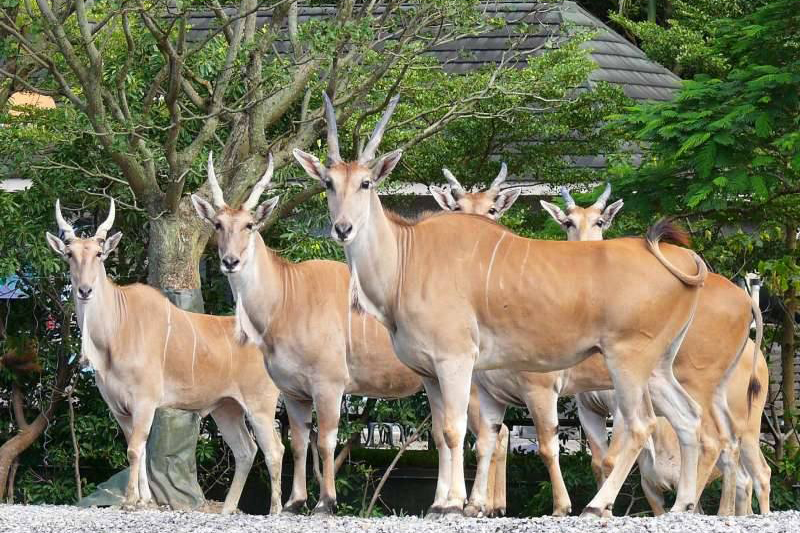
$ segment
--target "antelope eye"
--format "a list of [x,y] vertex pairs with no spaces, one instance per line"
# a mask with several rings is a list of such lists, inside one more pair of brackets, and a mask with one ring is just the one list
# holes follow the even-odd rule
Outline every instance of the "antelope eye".
[[325,179],[324,181],[324,185],[327,190],[333,190],[333,184],[331,180],[329,179]]
[[247,223],[245,227],[248,231],[252,231],[254,227],[253,223]]
[[453,210],[451,211],[460,211],[461,209],[462,208],[458,205],[457,205],[451,209]]
[[490,215],[494,215],[497,214],[497,210],[494,208],[490,208],[488,212]]
[[597,221],[595,225],[599,227],[603,227],[603,220],[601,219]]
[[222,228],[221,223],[217,222],[215,222],[214,226],[217,231],[220,231]]
[[361,188],[367,190],[365,189],[369,189],[371,185],[371,182],[369,181],[363,181],[361,185]]
[[567,219],[563,224],[566,228],[569,228],[574,226],[573,222],[571,220]]
[[73,255],[71,251],[67,251],[65,255],[66,257],[71,259],[73,256]]
[[95,255],[99,258],[103,257],[102,256],[102,252],[99,252]]

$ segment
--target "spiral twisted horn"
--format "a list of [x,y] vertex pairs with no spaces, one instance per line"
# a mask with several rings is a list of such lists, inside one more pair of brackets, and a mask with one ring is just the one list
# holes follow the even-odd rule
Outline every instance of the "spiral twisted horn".
[[212,198],[212,202],[215,208],[221,209],[227,205],[224,199],[223,192],[218,182],[215,171],[213,161],[213,154],[210,150],[208,160],[208,182],[211,190]]
[[497,176],[492,183],[490,187],[492,189],[499,191],[501,185],[505,182],[507,175],[507,166],[505,162],[502,162],[500,171]]
[[95,238],[105,240],[107,236],[108,231],[112,228],[114,222],[115,216],[115,202],[113,198],[111,198],[109,212],[104,222],[99,225],[97,229],[95,234]]
[[242,208],[246,210],[253,210],[258,204],[259,198],[269,184],[272,178],[274,170],[274,162],[272,154],[270,152],[268,160],[269,160],[267,169],[261,179],[257,182],[246,201],[242,204]]
[[611,192],[611,187],[610,182],[607,182],[605,188],[603,192],[593,205],[592,207],[602,210],[606,207],[606,204],[610,196]]
[[447,168],[443,168],[442,170],[445,177],[450,184],[454,196],[459,197],[466,193],[465,189],[461,185],[453,174]]
[[323,92],[323,96],[325,112],[325,117],[327,125],[327,132],[328,154],[329,164],[338,163],[342,162],[339,148],[338,135],[335,112],[331,101],[326,92]]
[[565,187],[560,187],[560,194],[564,200],[566,205],[567,210],[574,208],[576,204],[574,200],[571,196],[569,190]]
[[386,127],[390,119],[399,100],[399,93],[391,99],[381,119],[376,125],[367,144],[358,159],[358,163],[365,163],[375,159],[375,154],[383,136]]
[[64,234],[64,240],[67,241],[77,238],[76,237],[73,227],[65,221],[61,212],[60,203],[60,199],[57,199],[55,206],[55,214],[57,223],[59,228]]

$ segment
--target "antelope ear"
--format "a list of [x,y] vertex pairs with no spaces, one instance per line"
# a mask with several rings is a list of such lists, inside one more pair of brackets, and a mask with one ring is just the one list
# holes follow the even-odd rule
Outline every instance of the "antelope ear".
[[50,247],[60,256],[64,257],[66,252],[66,245],[62,240],[48,232],[46,232],[46,239]]
[[320,162],[318,158],[313,155],[296,148],[293,152],[294,157],[303,168],[309,176],[323,182],[325,178],[326,169],[324,165]]
[[258,205],[254,213],[254,225],[256,230],[260,230],[266,222],[278,204],[281,196],[276,196],[265,201]]
[[209,224],[214,225],[214,219],[216,212],[212,205],[197,194],[191,194],[191,201],[199,217]]
[[499,193],[495,200],[495,207],[498,212],[497,218],[499,219],[516,201],[521,193],[521,188],[517,187],[513,188],[509,188],[504,190]]
[[568,219],[567,215],[563,212],[561,208],[556,205],[546,201],[540,200],[541,205],[551,216],[555,221],[561,225],[563,225]]
[[604,229],[608,229],[610,227],[613,220],[618,211],[623,207],[624,203],[622,199],[616,201],[610,205],[603,211],[602,216],[604,220]]
[[433,198],[442,209],[448,211],[453,211],[457,209],[457,204],[450,192],[442,188],[431,185],[429,189]]
[[118,232],[103,241],[103,252],[102,259],[105,260],[117,247],[123,235],[123,232]]
[[373,182],[377,185],[384,179],[389,176],[399,162],[402,155],[402,149],[398,149],[382,156],[379,158],[371,165],[373,170]]

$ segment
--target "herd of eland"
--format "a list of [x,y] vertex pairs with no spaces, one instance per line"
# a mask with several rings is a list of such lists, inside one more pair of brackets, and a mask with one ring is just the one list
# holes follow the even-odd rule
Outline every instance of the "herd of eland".
[[[443,169],[450,188],[429,188],[441,211],[410,220],[384,209],[376,190],[401,160],[400,149],[378,156],[380,142],[398,100],[393,98],[356,161],[345,161],[340,154],[335,109],[324,94],[328,161],[297,149],[293,155],[309,176],[325,186],[333,239],[343,246],[348,264],[319,260],[290,263],[268,247],[259,232],[279,202],[277,197],[260,202],[273,174],[273,160],[242,206],[228,206],[217,180],[211,154],[208,161],[209,201],[196,194],[191,199],[199,217],[215,230],[220,262],[236,300],[235,317],[218,317],[182,311],[156,290],[142,284],[119,286],[107,277],[103,263],[118,245],[123,234],[108,235],[114,221],[114,204],[92,238],[79,238],[56,204],[56,219],[63,238],[47,234],[48,245],[68,263],[82,341],[82,357],[93,366],[99,391],[125,434],[130,471],[124,506],[132,509],[151,500],[146,467],[146,443],[156,408],[167,406],[211,415],[235,457],[235,472],[222,512],[234,512],[258,447],[264,452],[271,482],[270,513],[302,511],[307,501],[306,462],[313,408],[317,413],[322,479],[315,513],[332,514],[336,503],[334,456],[342,397],[349,394],[379,398],[402,398],[425,389],[432,413],[432,435],[438,451],[438,484],[428,514],[503,515],[506,507],[505,470],[509,433],[503,421],[507,405],[528,407],[538,434],[539,452],[551,478],[555,516],[571,513],[571,503],[559,465],[557,400],[561,396],[576,395],[579,417],[587,434],[598,491],[582,514],[606,517],[634,463],[638,462],[645,494],[654,514],[664,513],[664,490],[678,491],[672,511],[695,511],[702,491],[713,478],[723,477],[719,514],[751,514],[754,490],[762,513],[769,512],[770,470],[759,448],[761,414],[766,401],[767,364],[760,350],[763,321],[756,301],[729,280],[709,272],[703,260],[688,247],[686,234],[668,222],[657,223],[643,238],[602,239],[624,202],[609,203],[610,186],[591,207],[581,208],[564,189],[565,210],[544,200],[542,206],[566,232],[568,241],[539,241],[518,236],[497,222],[520,194],[519,188],[504,188],[506,164],[487,190],[468,193],[450,171]],[[294,465],[291,496],[282,504],[281,470],[284,448],[273,422],[280,395],[289,417]],[[468,429],[476,435],[477,471],[471,494],[467,495],[464,473],[464,438]],[[613,414],[612,439],[608,442],[605,418]]]

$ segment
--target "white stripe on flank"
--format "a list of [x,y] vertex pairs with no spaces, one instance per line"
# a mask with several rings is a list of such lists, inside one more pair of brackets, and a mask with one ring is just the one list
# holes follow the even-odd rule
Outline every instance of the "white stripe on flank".
[[196,352],[197,338],[195,329],[186,311],[182,310],[185,318],[189,324],[193,334],[193,341],[192,362],[191,375],[192,381],[192,385],[196,384],[195,383],[195,377],[194,375],[196,359]]
[[520,274],[520,278],[524,273],[524,270],[527,262],[530,244],[529,240],[527,243],[525,256],[521,266]]
[[171,306],[169,300],[165,298],[165,303],[167,311],[167,328],[164,346],[162,357],[162,371],[164,370],[166,362],[166,356],[168,344],[171,333]]
[[232,360],[233,356],[232,351],[232,346],[226,330],[222,326],[220,323],[220,319],[216,321],[218,328],[222,331],[222,335],[226,342],[229,348],[229,373],[228,371],[229,378],[232,374]]
[[485,301],[487,313],[489,308],[489,286],[493,265],[496,255],[499,246],[507,233],[503,232],[497,242],[494,248],[487,272],[485,287]]

